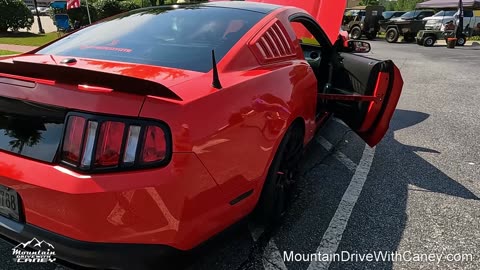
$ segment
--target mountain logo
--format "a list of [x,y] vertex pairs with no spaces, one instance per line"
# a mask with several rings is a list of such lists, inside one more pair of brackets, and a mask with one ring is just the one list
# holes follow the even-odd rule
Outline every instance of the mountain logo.
[[12,248],[12,254],[14,257],[14,261],[18,263],[44,263],[53,262],[57,259],[54,258],[55,254],[55,249],[53,245],[43,240],[41,241],[35,238],[24,243],[20,243],[16,246]]

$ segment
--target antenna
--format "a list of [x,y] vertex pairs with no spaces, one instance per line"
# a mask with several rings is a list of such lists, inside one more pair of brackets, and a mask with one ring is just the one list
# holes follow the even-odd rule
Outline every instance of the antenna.
[[219,79],[219,75],[218,72],[216,59],[215,55],[215,51],[213,49],[212,51],[212,56],[213,74],[213,79],[212,86],[217,89],[222,89],[222,87],[221,83]]

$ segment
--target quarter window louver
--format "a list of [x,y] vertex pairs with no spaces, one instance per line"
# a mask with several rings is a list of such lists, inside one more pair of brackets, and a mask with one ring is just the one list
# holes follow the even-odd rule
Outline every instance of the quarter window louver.
[[250,47],[255,54],[259,61],[263,64],[271,63],[296,57],[296,53],[286,31],[282,24],[277,20],[269,25],[266,30],[261,33],[254,38],[250,43]]

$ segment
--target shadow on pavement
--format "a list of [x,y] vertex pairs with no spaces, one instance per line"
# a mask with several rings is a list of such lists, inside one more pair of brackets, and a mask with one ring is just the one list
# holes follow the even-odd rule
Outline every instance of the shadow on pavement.
[[[408,218],[407,212],[407,205],[409,190],[432,192],[467,199],[479,200],[476,196],[465,187],[419,156],[416,152],[440,153],[435,150],[417,146],[403,144],[395,139],[394,132],[416,125],[426,120],[430,115],[424,113],[404,110],[397,110],[391,123],[390,129],[383,142],[377,147],[375,156],[369,176],[349,222],[349,226],[343,236],[344,241],[340,246],[337,252],[346,251],[364,254],[379,251],[396,252],[402,239]],[[386,270],[393,269],[393,262],[365,262],[361,263],[350,262],[346,263],[333,263],[329,269],[377,269]]]

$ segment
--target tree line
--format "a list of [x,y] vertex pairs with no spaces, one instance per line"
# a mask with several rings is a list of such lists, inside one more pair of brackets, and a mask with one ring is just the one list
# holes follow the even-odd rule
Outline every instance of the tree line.
[[387,10],[396,10],[403,11],[414,10],[417,4],[421,2],[424,2],[426,0],[399,0],[395,1],[383,0],[362,0],[359,5],[380,5],[384,6]]

